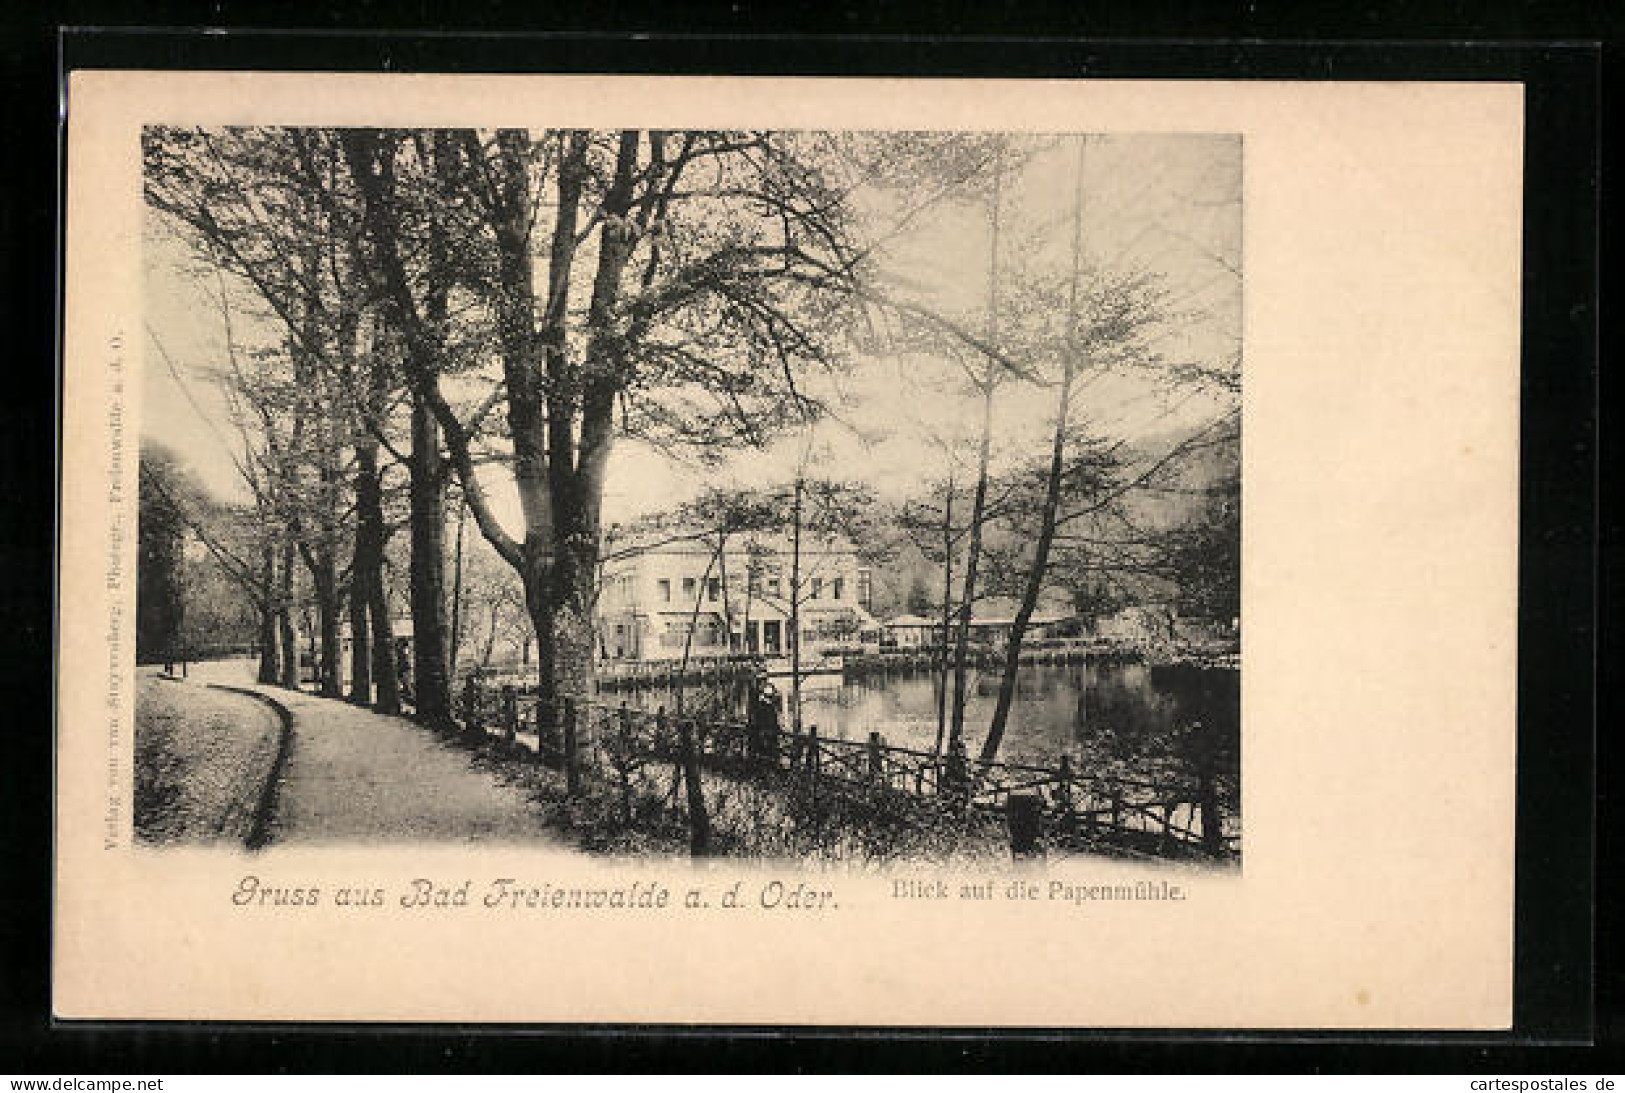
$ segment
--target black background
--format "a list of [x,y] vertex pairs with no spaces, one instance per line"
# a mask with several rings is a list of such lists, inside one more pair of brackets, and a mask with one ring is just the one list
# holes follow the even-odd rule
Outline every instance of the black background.
[[[533,4],[232,4],[144,3],[138,15],[148,25],[232,27],[227,36],[182,30],[62,35],[58,27],[132,23],[128,5],[84,3],[8,11],[4,29],[6,194],[0,209],[5,327],[4,517],[0,519],[0,673],[0,842],[6,863],[0,875],[0,1071],[28,1075],[105,1072],[708,1070],[1330,1071],[1620,1073],[1624,1033],[1617,932],[1592,917],[1618,893],[1618,795],[1597,782],[1597,726],[1612,727],[1612,695],[1597,719],[1598,624],[1614,617],[1619,592],[1599,566],[1598,342],[1599,248],[1618,216],[1598,203],[1602,157],[1615,143],[1603,109],[1604,72],[1614,76],[1613,22],[1603,9],[1514,3],[1468,16],[1459,4],[1216,6],[1141,3],[1114,7],[837,3],[689,8],[604,4],[562,9]],[[1520,625],[1516,1028],[1509,1036],[1153,1033],[743,1029],[653,1029],[53,1024],[49,1005],[53,596],[58,304],[59,56],[78,67],[627,72],[1058,77],[1515,80],[1527,84]],[[454,13],[471,37],[433,33],[440,6]],[[343,991],[345,983],[315,980],[312,991]],[[307,27],[296,35],[252,28]]]

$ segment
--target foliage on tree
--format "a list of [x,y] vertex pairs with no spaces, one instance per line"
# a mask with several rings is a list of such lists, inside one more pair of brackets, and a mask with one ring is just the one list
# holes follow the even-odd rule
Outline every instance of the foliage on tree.
[[[798,378],[807,370],[838,367],[847,331],[860,319],[856,286],[865,258],[853,228],[852,158],[835,135],[810,133],[498,130],[409,134],[352,130],[343,135],[346,162],[362,201],[366,250],[381,298],[405,336],[407,370],[416,393],[432,411],[481,532],[521,577],[540,645],[544,711],[565,697],[584,698],[592,672],[591,600],[598,559],[604,479],[615,442],[625,437],[711,456],[813,418],[820,408]],[[505,408],[506,437],[485,456],[504,467],[519,494],[524,527],[510,532],[487,503],[475,469],[474,430],[449,399],[442,381],[452,356],[446,303],[456,287],[469,293],[463,319],[485,324],[500,376],[493,398]]]
[[1227,624],[1240,615],[1240,566],[1241,560],[1240,475],[1231,474],[1210,487],[1204,504],[1191,520],[1168,533],[1166,548],[1171,575],[1178,588],[1176,602],[1182,614]]

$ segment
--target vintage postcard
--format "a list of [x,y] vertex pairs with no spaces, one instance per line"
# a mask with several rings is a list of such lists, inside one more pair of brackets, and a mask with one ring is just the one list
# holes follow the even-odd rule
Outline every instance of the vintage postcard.
[[1071,1027],[1506,1029],[1511,1022],[1522,97],[1517,85],[451,76],[99,71],[70,76],[54,988],[60,1018]]

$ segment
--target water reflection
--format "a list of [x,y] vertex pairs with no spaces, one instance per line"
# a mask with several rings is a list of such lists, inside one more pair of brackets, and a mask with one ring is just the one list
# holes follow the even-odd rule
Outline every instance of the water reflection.
[[[1199,720],[1225,741],[1236,741],[1239,730],[1239,673],[1232,669],[1112,663],[1024,666],[1019,675],[1001,756],[1012,761],[1053,762],[1060,753],[1087,750],[1106,732],[1123,742],[1169,735]],[[822,736],[856,740],[878,730],[888,744],[930,750],[937,740],[938,681],[936,673],[914,670],[845,678],[838,675],[806,676],[802,690],[803,724],[816,726]],[[971,669],[967,671],[966,740],[973,754],[986,733],[996,704],[999,676],[997,669]],[[743,708],[740,695],[697,694],[692,688],[684,698],[688,709],[726,705],[736,713]],[[661,690],[640,693],[644,705],[672,704],[673,696]],[[773,682],[787,696],[790,681],[780,678]]]

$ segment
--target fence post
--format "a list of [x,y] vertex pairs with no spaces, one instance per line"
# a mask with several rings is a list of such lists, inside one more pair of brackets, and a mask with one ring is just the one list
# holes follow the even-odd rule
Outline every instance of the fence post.
[[809,807],[813,824],[813,836],[815,844],[821,845],[824,827],[818,792],[819,774],[819,756],[817,726],[813,725],[808,727],[806,738],[806,773],[809,796]]
[[870,731],[868,745],[869,771],[871,778],[877,782],[884,782],[883,737],[878,731]]
[[680,758],[683,775],[687,790],[691,851],[691,857],[703,857],[709,853],[710,826],[702,791],[698,759],[695,747],[691,722],[686,718],[678,718]]
[[504,741],[512,746],[516,741],[518,716],[517,707],[517,695],[514,687],[509,684],[502,687],[502,716]]
[[1041,838],[1042,834],[1042,800],[1037,793],[1008,794],[1006,801],[1006,817],[1013,859],[1042,858],[1044,854]]
[[563,700],[562,718],[563,722],[563,748],[565,755],[565,763],[567,786],[567,794],[572,797],[580,796],[582,783],[580,757],[578,748],[577,711],[574,700],[568,697]]
[[1225,846],[1222,831],[1222,814],[1218,796],[1216,780],[1210,770],[1203,770],[1198,789],[1203,851],[1209,856],[1215,858],[1224,857]]
[[1062,753],[1057,774],[1056,807],[1060,815],[1060,827],[1063,833],[1070,836],[1075,828],[1075,820],[1072,787],[1074,774],[1069,755]]
[[969,779],[968,759],[962,739],[956,737],[950,741],[946,763],[944,783],[949,797],[958,803],[968,803]]

